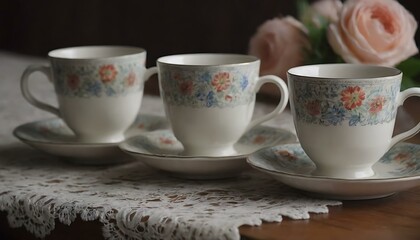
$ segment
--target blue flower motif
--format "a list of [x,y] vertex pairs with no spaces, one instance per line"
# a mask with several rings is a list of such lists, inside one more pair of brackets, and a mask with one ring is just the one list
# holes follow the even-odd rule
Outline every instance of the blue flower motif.
[[116,94],[115,90],[109,87],[107,87],[106,90],[106,95],[109,96],[114,96]]
[[324,115],[321,119],[329,125],[331,124],[332,125],[336,126],[342,122],[344,120],[345,116],[345,109],[338,107],[334,105],[334,106],[328,108]]
[[212,91],[210,91],[207,96],[206,106],[209,107],[211,107],[216,104],[216,99],[214,95],[214,92]]
[[242,76],[241,83],[240,81],[240,86],[242,90],[243,91],[244,91],[246,87],[247,87],[249,82],[247,76]]
[[88,83],[87,81],[87,92],[88,92],[94,95],[99,97],[101,94],[101,84],[97,81],[92,81],[94,82],[89,81]]
[[199,101],[203,101],[206,100],[206,94],[202,91],[198,91],[195,95],[195,96]]
[[357,124],[361,122],[361,116],[359,115],[354,115],[356,114],[352,115],[351,114],[349,121],[349,126],[357,126]]
[[200,75],[199,80],[207,83],[211,83],[210,82],[212,78],[211,74],[208,72],[203,73],[205,74]]

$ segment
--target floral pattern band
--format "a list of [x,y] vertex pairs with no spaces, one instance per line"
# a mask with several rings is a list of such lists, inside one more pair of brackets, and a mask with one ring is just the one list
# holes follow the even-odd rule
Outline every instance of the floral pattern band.
[[255,99],[254,86],[254,82],[258,77],[258,73],[257,68],[247,66],[243,68],[235,67],[202,68],[198,67],[190,69],[185,69],[181,67],[166,66],[162,66],[160,72],[160,83],[161,93],[167,103],[171,105],[179,106],[212,108],[217,107],[221,108],[230,107],[252,103]]
[[108,96],[119,96],[134,92],[138,92],[143,89],[143,85],[141,79],[144,66],[140,61],[136,62],[109,63],[97,64],[69,64],[54,62],[52,68],[57,94],[68,97],[79,97],[86,98]]
[[295,115],[298,121],[326,126],[336,126],[346,124],[350,126],[356,126],[375,125],[389,122],[395,119],[397,108],[396,103],[396,99],[400,90],[400,81],[382,81],[378,80],[358,81],[353,81],[337,80],[317,82],[294,79],[292,83],[294,90],[293,98]]

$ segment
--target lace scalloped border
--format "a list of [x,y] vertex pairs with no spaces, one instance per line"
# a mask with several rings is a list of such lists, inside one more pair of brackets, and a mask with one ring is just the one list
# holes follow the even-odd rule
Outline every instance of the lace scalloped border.
[[251,225],[256,226],[261,225],[263,221],[272,222],[282,222],[282,216],[286,216],[294,219],[310,219],[309,213],[328,213],[328,206],[332,206],[341,205],[341,202],[333,201],[329,201],[307,207],[304,212],[288,208],[282,209],[276,214],[268,214],[264,216],[255,217],[251,217],[238,226],[230,226],[227,228],[221,229],[208,223],[202,222],[197,226],[192,226],[188,220],[181,217],[171,216],[170,212],[164,213],[160,210],[159,213],[154,212],[149,209],[133,208],[117,209],[107,206],[99,207],[87,206],[82,202],[66,202],[40,195],[31,194],[13,195],[9,192],[0,193],[0,211],[7,211],[7,216],[10,227],[14,228],[23,227],[37,238],[43,238],[51,233],[55,228],[55,219],[68,226],[75,221],[78,215],[84,221],[90,221],[99,220],[103,225],[102,230],[104,238],[109,240],[130,239],[207,239],[209,235],[213,239],[240,239],[239,227],[242,225]]

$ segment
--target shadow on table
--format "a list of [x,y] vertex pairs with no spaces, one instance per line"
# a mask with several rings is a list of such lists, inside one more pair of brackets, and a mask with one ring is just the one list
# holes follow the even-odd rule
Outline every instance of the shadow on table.
[[111,165],[97,166],[99,165],[85,165],[77,164],[69,158],[66,158],[52,155],[26,145],[22,143],[11,143],[11,144],[0,146],[0,167],[12,166],[15,168],[23,169],[42,168],[64,168],[69,169],[82,168],[106,168]]
[[[55,228],[50,235],[48,235],[43,239],[48,240],[58,239],[63,240],[71,240],[75,239],[82,240],[95,240],[104,239],[102,233],[102,224],[98,220],[87,222],[82,220],[78,217],[70,226],[60,223],[57,219],[55,222]],[[6,212],[2,211],[0,214],[0,239],[5,240],[40,240],[37,238],[23,227],[15,228],[10,228],[8,223],[7,216]]]

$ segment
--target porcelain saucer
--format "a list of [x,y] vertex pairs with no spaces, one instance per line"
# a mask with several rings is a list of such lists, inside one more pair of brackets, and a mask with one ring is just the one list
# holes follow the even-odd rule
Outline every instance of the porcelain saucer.
[[246,161],[246,157],[249,154],[265,147],[273,146],[278,144],[296,142],[296,136],[291,132],[281,129],[265,126],[258,126],[245,133],[235,146],[236,155],[219,157],[199,156],[188,156],[182,155],[183,147],[181,143],[175,138],[171,130],[162,130],[151,132],[146,132],[125,141],[119,145],[121,149],[131,155],[136,159],[153,168],[177,177],[192,179],[215,179],[235,176],[245,170],[250,168]]
[[[124,162],[130,159],[118,147],[118,143],[82,143],[78,142],[74,134],[60,118],[53,118],[27,123],[16,127],[13,132],[14,136],[26,144],[50,154],[63,157],[67,160],[78,164],[93,165],[111,164]],[[138,134],[144,132],[168,128],[169,125],[164,117],[151,115],[144,115],[140,114],[130,128],[126,132],[126,139]]]
[[316,168],[315,165],[304,152],[300,144],[291,144],[281,145],[263,149],[252,154],[247,158],[247,162],[256,169],[269,174],[281,182],[292,187],[302,190],[314,195],[321,197],[345,200],[372,199],[388,196],[401,191],[420,185],[420,145],[407,143],[399,143],[389,150],[373,167],[375,175],[371,177],[362,179],[350,179],[331,178],[320,176],[315,176],[311,174]]

